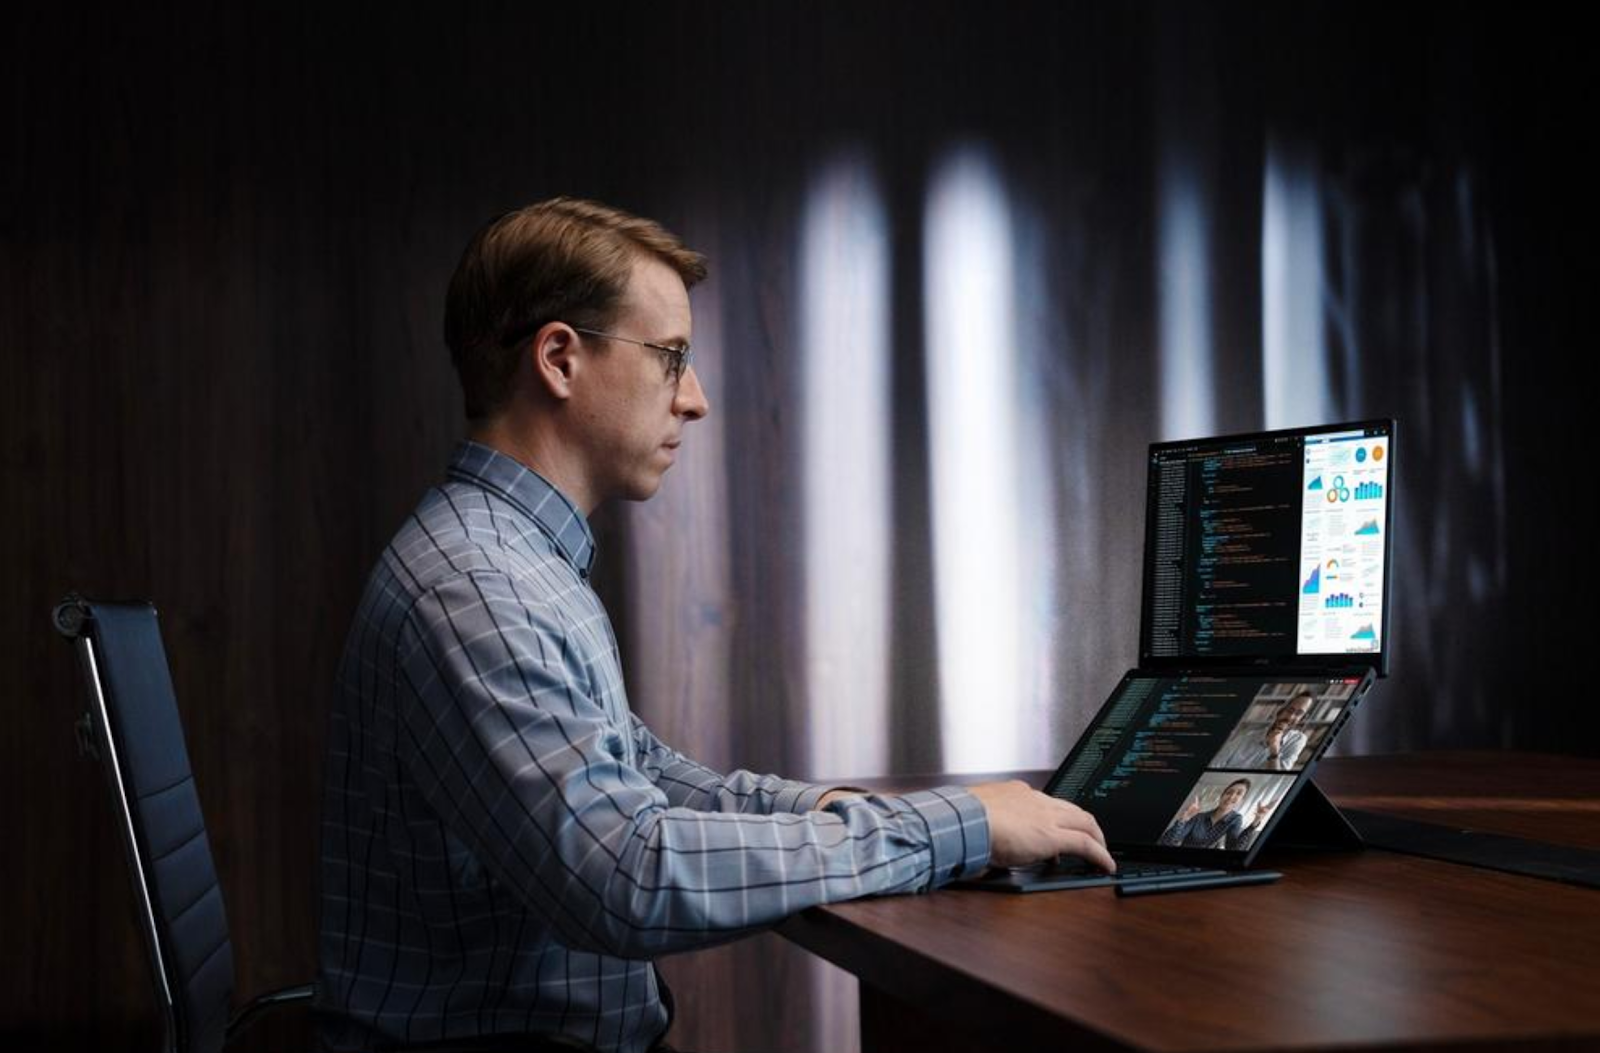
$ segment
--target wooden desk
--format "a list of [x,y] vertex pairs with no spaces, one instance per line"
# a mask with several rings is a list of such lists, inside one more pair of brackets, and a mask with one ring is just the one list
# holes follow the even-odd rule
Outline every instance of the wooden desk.
[[[863,1051],[992,1049],[1230,1051],[1344,1049],[1600,1049],[1600,891],[1379,851],[1357,853],[1268,855],[1261,864],[1286,873],[1277,884],[1119,900],[1109,888],[1020,895],[944,890],[925,896],[864,900],[808,911],[781,926],[780,933],[861,979]],[[1519,754],[1477,753],[1327,760],[1316,780],[1340,804],[1600,850],[1600,761]]]

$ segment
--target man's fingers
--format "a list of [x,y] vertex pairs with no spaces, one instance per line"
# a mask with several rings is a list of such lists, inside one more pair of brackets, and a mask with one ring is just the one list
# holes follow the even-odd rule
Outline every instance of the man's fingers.
[[1079,831],[1069,836],[1070,846],[1065,849],[1065,853],[1085,859],[1109,873],[1116,873],[1116,863],[1105,846],[1086,833]]
[[1085,833],[1104,847],[1107,843],[1096,819],[1089,812],[1062,801],[1065,807],[1059,811],[1058,826],[1070,830]]
[[1062,854],[1077,855],[1108,871],[1116,869],[1107,848],[1105,836],[1094,817],[1076,805],[1046,796],[1020,782],[1013,782],[982,784],[970,788],[988,812],[991,834],[991,861],[1000,866],[1020,865]]

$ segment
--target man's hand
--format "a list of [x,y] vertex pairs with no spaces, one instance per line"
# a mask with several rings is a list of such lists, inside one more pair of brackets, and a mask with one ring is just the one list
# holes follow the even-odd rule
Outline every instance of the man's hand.
[[1255,813],[1252,820],[1252,828],[1264,825],[1265,821],[1282,801],[1282,794],[1271,799],[1259,802],[1255,807]]
[[968,787],[986,809],[990,828],[991,864],[997,866],[1023,865],[1064,853],[1080,857],[1110,872],[1115,872],[1116,866],[1106,847],[1105,839],[1096,821],[1089,813],[1074,805],[1042,794],[1019,780]]
[[836,800],[861,795],[856,791],[845,789],[833,789],[826,792],[817,802],[814,806],[814,810],[822,810],[827,808],[829,804]]

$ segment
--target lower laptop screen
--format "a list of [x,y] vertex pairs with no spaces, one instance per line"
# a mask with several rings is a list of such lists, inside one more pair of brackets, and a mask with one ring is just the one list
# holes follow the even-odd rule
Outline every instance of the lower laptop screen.
[[1184,675],[1165,677],[1127,675],[1048,785],[1046,792],[1084,807],[1095,816],[1110,844],[1114,847],[1158,847],[1226,853],[1230,859],[1245,858],[1268,831],[1306,769],[1325,750],[1371,679],[1361,671],[1335,676]]

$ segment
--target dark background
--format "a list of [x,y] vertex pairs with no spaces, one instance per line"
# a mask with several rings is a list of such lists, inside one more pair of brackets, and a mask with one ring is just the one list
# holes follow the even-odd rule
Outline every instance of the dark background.
[[[70,728],[82,690],[47,613],[65,591],[157,602],[232,923],[242,993],[303,979],[313,971],[317,783],[331,673],[360,584],[381,545],[441,466],[461,428],[457,390],[439,334],[444,286],[468,235],[494,213],[557,193],[580,193],[659,218],[711,255],[722,333],[732,588],[747,612],[729,652],[729,683],[765,702],[730,705],[711,760],[793,770],[797,659],[784,649],[783,516],[793,454],[783,333],[790,319],[797,216],[809,163],[836,148],[869,150],[885,187],[895,273],[895,435],[897,640],[891,706],[915,734],[895,743],[895,768],[937,768],[940,743],[919,708],[936,676],[915,647],[928,604],[926,412],[919,404],[918,231],[927,174],[952,142],[986,143],[1049,242],[1041,308],[1061,320],[1060,377],[1098,377],[1089,405],[1064,400],[1060,438],[1091,434],[1086,470],[1136,511],[1143,449],[1156,435],[1156,178],[1164,148],[1184,142],[1200,165],[1211,211],[1216,421],[1230,431],[1263,426],[1260,384],[1262,164],[1270,138],[1298,145],[1318,174],[1328,231],[1329,343],[1339,414],[1401,419],[1395,673],[1388,702],[1351,741],[1361,751],[1483,746],[1596,754],[1600,723],[1581,683],[1590,617],[1581,544],[1593,533],[1588,256],[1592,181],[1576,158],[1594,130],[1592,78],[1579,34],[1538,8],[1344,4],[666,4],[568,10],[529,5],[130,8],[111,15],[36,9],[12,20],[3,42],[0,189],[0,549],[9,555],[4,605],[7,843],[0,1036],[135,1049],[152,1037],[151,995],[100,773],[76,757]],[[781,987],[803,968],[776,944],[676,961],[688,1047],[814,1048],[821,1009]],[[1102,684],[1131,659],[1138,531],[1107,546],[1119,626],[1094,654],[1064,649],[1063,663]],[[628,560],[601,561],[601,580],[625,643],[641,632]],[[602,550],[640,543],[631,517],[598,515]],[[641,715],[667,728],[689,720],[665,703]]]

